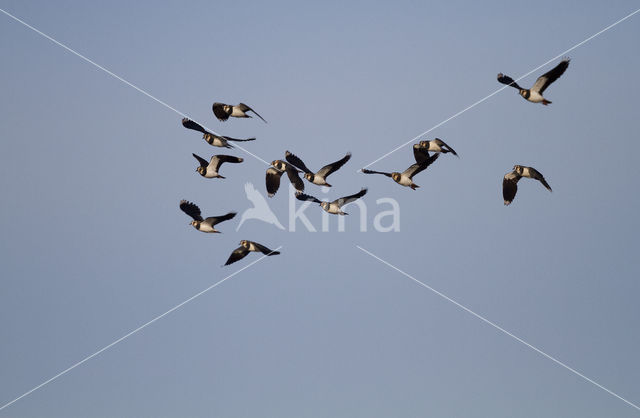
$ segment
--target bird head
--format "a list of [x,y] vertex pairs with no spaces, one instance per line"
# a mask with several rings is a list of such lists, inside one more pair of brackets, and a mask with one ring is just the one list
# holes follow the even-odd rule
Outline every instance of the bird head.
[[313,181],[314,175],[311,173],[305,173],[304,175],[305,179],[306,179],[311,182]]
[[196,168],[196,170],[199,174],[204,175],[205,175],[205,167],[200,166]]
[[393,172],[392,175],[392,179],[397,182],[399,182],[401,177],[401,173],[397,172]]

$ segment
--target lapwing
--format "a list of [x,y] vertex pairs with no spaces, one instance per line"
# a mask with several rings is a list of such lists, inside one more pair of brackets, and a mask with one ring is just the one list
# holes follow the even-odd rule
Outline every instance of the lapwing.
[[414,183],[412,179],[414,176],[427,168],[439,157],[440,153],[436,153],[430,156],[426,151],[414,146],[414,155],[417,162],[413,164],[403,172],[394,172],[390,173],[364,169],[360,170],[365,174],[381,174],[391,178],[397,183],[403,186],[408,187],[414,190],[420,186]]
[[242,240],[239,247],[232,252],[225,265],[229,265],[247,256],[251,252],[260,252],[265,255],[270,256],[277,255],[281,253],[278,251],[274,251],[256,242],[246,240]]
[[229,141],[242,142],[251,141],[255,140],[255,137],[246,139],[239,139],[233,138],[226,136],[222,136],[209,132],[203,127],[197,123],[187,118],[182,118],[182,124],[185,128],[197,131],[203,133],[203,139],[208,143],[213,146],[229,148],[233,148],[233,146],[227,142]]
[[239,163],[243,162],[243,158],[233,156],[229,155],[216,155],[212,156],[209,162],[192,152],[193,157],[197,159],[200,164],[200,166],[196,168],[196,171],[202,176],[206,178],[220,178],[224,179],[225,177],[219,174],[218,171],[221,165],[226,162],[233,163]]
[[218,233],[222,232],[215,229],[215,225],[221,222],[231,219],[237,215],[234,211],[221,216],[202,218],[200,208],[195,204],[182,199],[179,206],[184,213],[193,218],[193,221],[189,223],[196,229],[202,232],[209,233]]
[[455,150],[446,144],[445,142],[438,138],[428,141],[420,141],[418,145],[427,151],[433,152],[446,153],[451,153],[456,156],[458,156]]
[[367,188],[362,188],[360,192],[354,194],[349,196],[342,197],[331,202],[326,201],[322,201],[312,196],[305,194],[301,192],[296,192],[296,199],[303,201],[311,201],[320,204],[323,210],[329,213],[333,214],[344,215],[348,215],[348,213],[342,212],[341,207],[358,199],[364,196],[367,192]]
[[207,132],[203,135],[203,139],[208,143],[213,146],[229,148],[234,148],[228,141],[240,142],[244,142],[256,140],[255,137],[244,139],[238,139],[226,136],[222,136]]
[[229,117],[246,118],[250,118],[252,117],[245,112],[251,111],[266,123],[268,122],[263,118],[254,110],[244,103],[240,103],[235,106],[217,102],[212,104],[212,110],[215,116],[221,121],[226,121]]
[[561,76],[569,66],[570,58],[565,58],[555,67],[538,78],[531,89],[525,89],[521,87],[510,77],[501,73],[498,74],[497,79],[500,83],[511,86],[519,90],[519,94],[526,100],[535,103],[541,103],[545,106],[552,103],[552,102],[544,98],[542,95],[546,88]]
[[545,188],[551,192],[552,189],[541,173],[532,167],[528,167],[519,165],[515,165],[512,171],[506,174],[503,179],[503,197],[505,205],[509,205],[515,198],[517,191],[517,182],[523,177],[531,178],[540,181]]
[[341,168],[351,157],[351,153],[347,153],[343,158],[335,162],[329,164],[323,167],[315,173],[307,167],[301,159],[288,151],[286,151],[285,156],[287,161],[303,171],[304,171],[304,178],[310,182],[317,185],[329,187],[333,187],[326,182],[326,177]]
[[304,183],[298,175],[299,170],[289,163],[279,160],[275,160],[270,164],[273,165],[266,170],[266,188],[268,193],[268,197],[273,197],[278,190],[280,185],[280,178],[285,171],[290,181],[296,190],[300,191],[304,191]]

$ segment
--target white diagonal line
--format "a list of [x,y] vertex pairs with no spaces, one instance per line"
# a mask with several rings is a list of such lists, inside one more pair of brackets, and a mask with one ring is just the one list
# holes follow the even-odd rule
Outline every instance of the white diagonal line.
[[[377,159],[366,165],[362,168],[366,168],[385,158],[395,152],[448,122],[490,98],[510,86],[506,85],[477,101],[451,116],[429,129],[408,141],[400,145]],[[589,37],[545,62],[537,67],[522,75],[515,80],[517,82],[543,67],[577,48],[596,37],[612,28],[631,17],[640,11],[638,8],[637,10],[629,14]]]
[[355,246],[365,253],[398,272],[422,286],[481,320],[540,354],[559,365],[596,386],[626,403],[639,411],[640,407],[622,397],[591,379],[557,359],[532,345],[496,324],[440,292],[386,261],[358,245]]
[[[0,411],[46,385],[67,373],[75,368],[133,335],[160,319],[200,296],[241,272],[267,257],[267,255],[263,255],[263,256],[217,282],[205,289],[182,302],[160,315],[159,315],[130,332],[104,347],[74,364],[66,369],[33,388],[16,398],[0,407]],[[273,252],[279,250],[282,246],[277,247]]]
[[[173,107],[144,90],[95,62],[69,47],[32,26],[15,16],[0,8],[0,11],[9,17],[18,22],[42,36],[94,66],[120,81],[167,108],[184,117],[192,120],[203,126],[206,130],[215,134],[215,135],[222,136],[206,126],[192,118],[183,112]],[[270,166],[270,163],[247,150],[243,147],[235,143],[233,145],[249,155]]]

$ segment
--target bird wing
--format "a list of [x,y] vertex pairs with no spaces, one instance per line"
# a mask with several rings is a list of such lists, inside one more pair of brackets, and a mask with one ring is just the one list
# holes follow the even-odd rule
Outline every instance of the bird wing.
[[266,123],[268,122],[260,115],[254,110],[247,105],[243,103],[239,103],[238,107],[244,112],[251,111],[254,113],[262,120]]
[[314,197],[301,192],[297,192],[296,191],[295,196],[298,200],[305,201],[311,201],[319,204],[323,202]]
[[201,212],[199,207],[193,203],[189,202],[185,200],[181,200],[179,206],[182,211],[192,218],[197,221],[202,221],[203,219],[201,215]]
[[304,163],[301,159],[294,154],[286,150],[285,155],[285,159],[291,164],[302,170],[306,173],[313,173]]
[[325,178],[342,167],[351,157],[351,153],[349,151],[343,158],[339,160],[324,166],[319,170],[317,174],[321,177]]
[[425,161],[418,163],[413,164],[402,173],[410,178],[414,176],[427,168],[439,157],[440,153],[436,153],[428,157]]
[[221,137],[229,141],[244,142],[257,140],[256,139],[255,137],[244,139],[238,139],[226,136],[223,136]]
[[292,184],[297,191],[304,191],[304,183],[298,174],[298,170],[292,166],[288,164],[287,164],[285,168],[289,179]]
[[226,162],[233,163],[239,163],[243,162],[243,158],[233,156],[229,155],[215,155],[211,157],[211,159],[210,164],[215,166],[214,167],[215,171],[217,172],[219,168],[222,164]]
[[521,177],[519,174],[514,171],[505,174],[503,181],[503,194],[504,204],[508,205],[512,202],[516,195],[517,191],[517,184]]
[[382,172],[371,170],[365,169],[361,169],[361,172],[365,174],[380,174],[384,175],[388,177],[392,177],[392,174],[387,172]]
[[552,191],[552,189],[545,179],[543,175],[538,171],[532,167],[529,167],[529,171],[533,179],[540,181],[547,190]]
[[430,156],[429,151],[428,153],[427,147],[424,147],[420,144],[414,144],[413,146],[413,150],[414,156],[416,163],[422,163],[428,160]]
[[367,192],[367,188],[362,188],[359,192],[349,196],[342,197],[338,199],[331,203],[336,203],[338,207],[341,207],[358,199],[365,195]]
[[185,128],[195,130],[203,133],[207,133],[207,131],[202,126],[195,122],[187,118],[183,118],[182,120],[182,124]]
[[[193,157],[197,159],[201,167],[207,167],[209,164],[206,160],[199,156],[194,153],[192,153]],[[212,161],[213,159],[215,157],[212,157]]]
[[256,242],[250,241],[260,252],[264,254],[269,256],[273,255],[277,255],[281,253],[278,251],[274,251],[263,245]]
[[569,65],[570,59],[564,59],[555,67],[549,71],[538,78],[535,83],[531,89],[532,91],[536,91],[542,94],[548,86],[556,80],[565,72]]
[[215,116],[221,121],[225,121],[229,118],[230,112],[225,111],[224,108],[226,105],[223,103],[214,102],[212,106],[212,110]]
[[225,265],[229,265],[245,257],[249,252],[249,251],[246,247],[242,246],[240,246],[232,252],[225,264]]
[[209,217],[204,220],[204,221],[212,226],[224,221],[229,220],[235,217],[237,213],[235,212],[230,212],[225,215],[214,217]]
[[442,140],[438,138],[435,138],[436,144],[446,149],[456,156],[458,156],[458,155],[453,148],[452,148]]
[[273,167],[269,167],[266,172],[266,187],[269,197],[272,197],[278,191],[280,184],[280,178],[283,172]]
[[522,87],[521,87],[510,77],[501,73],[499,73],[497,77],[498,82],[511,86],[519,90],[522,90]]

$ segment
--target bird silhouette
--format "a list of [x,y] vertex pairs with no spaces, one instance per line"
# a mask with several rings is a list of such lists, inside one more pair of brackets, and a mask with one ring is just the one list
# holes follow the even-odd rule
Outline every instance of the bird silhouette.
[[273,225],[282,230],[285,229],[269,206],[267,201],[263,195],[256,189],[252,183],[245,183],[245,191],[247,199],[252,202],[253,207],[246,210],[242,213],[240,222],[235,230],[238,231],[244,222],[251,219],[257,219]]

